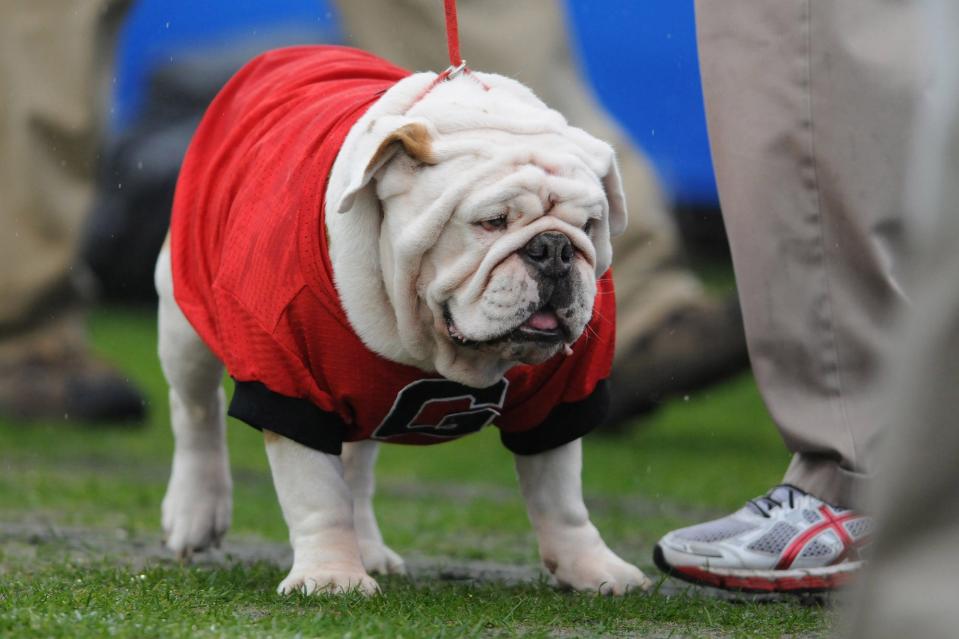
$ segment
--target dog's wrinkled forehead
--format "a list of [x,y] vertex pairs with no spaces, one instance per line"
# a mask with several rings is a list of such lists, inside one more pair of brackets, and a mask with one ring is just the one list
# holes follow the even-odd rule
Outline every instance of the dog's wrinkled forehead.
[[608,234],[620,234],[626,225],[626,211],[621,182],[613,150],[609,145],[568,124],[561,114],[549,108],[522,84],[499,75],[474,72],[432,85],[433,74],[417,74],[397,84],[357,124],[344,145],[344,153],[354,173],[350,176],[340,175],[335,166],[328,193],[340,213],[351,210],[358,195],[370,186],[373,177],[400,149],[427,164],[436,164],[466,155],[473,156],[479,164],[490,160],[502,166],[534,163],[556,173],[585,173],[600,183],[608,202]]
[[[546,155],[553,150],[555,158],[561,152],[575,156],[598,177],[605,177],[610,171],[614,162],[613,151],[609,145],[570,125],[560,113],[550,108],[535,96],[531,90],[516,81],[495,74],[473,73],[477,77],[461,76],[451,82],[440,82],[410,107],[405,115],[429,122],[440,140],[447,139],[451,142],[447,153],[474,149],[487,154],[503,149],[503,142],[512,142],[511,146]],[[472,139],[478,143],[471,149],[462,141]],[[485,149],[481,149],[483,140],[492,143]],[[436,148],[440,161],[443,154]]]
[[451,81],[441,82],[411,105],[406,114],[411,117],[425,119],[433,123],[440,134],[472,129],[491,129],[516,133],[557,132],[565,131],[569,126],[564,117],[558,112],[549,108],[528,88],[517,82],[504,77],[490,74],[474,73],[473,76],[461,76]]

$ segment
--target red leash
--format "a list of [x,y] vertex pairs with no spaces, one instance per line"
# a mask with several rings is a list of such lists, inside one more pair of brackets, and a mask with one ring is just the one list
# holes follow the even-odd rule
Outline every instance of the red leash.
[[411,105],[417,103],[441,82],[452,79],[461,73],[468,75],[476,80],[487,91],[491,88],[471,74],[470,70],[466,65],[466,61],[461,58],[460,50],[456,4],[455,0],[444,0],[445,15],[448,50],[451,66],[439,74],[413,101]]
[[456,4],[455,0],[444,0],[445,4],[445,13],[447,40],[450,63],[453,68],[459,67],[463,62],[460,53],[458,26]]
[[455,0],[444,0],[446,28],[448,52],[451,66],[439,75],[437,81],[451,79],[461,72],[469,75],[469,70],[466,66],[466,62],[461,58],[460,49],[456,4]]

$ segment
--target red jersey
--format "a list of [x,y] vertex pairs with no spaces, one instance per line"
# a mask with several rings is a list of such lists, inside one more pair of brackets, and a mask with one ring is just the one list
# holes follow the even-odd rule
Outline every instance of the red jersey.
[[615,310],[611,275],[600,278],[593,319],[569,356],[559,355],[542,364],[516,366],[490,388],[476,389],[383,358],[366,347],[350,326],[335,289],[325,240],[324,197],[329,174],[348,130],[383,93],[410,73],[365,52],[337,46],[304,46],[268,52],[246,65],[222,90],[207,111],[190,145],[179,177],[171,223],[172,268],[176,301],[198,334],[222,362],[237,383],[229,413],[258,428],[265,428],[324,452],[339,453],[342,442],[372,438],[405,443],[430,444],[458,437],[495,422],[508,448],[522,454],[550,449],[578,438],[601,421],[607,404],[604,382],[612,362]]

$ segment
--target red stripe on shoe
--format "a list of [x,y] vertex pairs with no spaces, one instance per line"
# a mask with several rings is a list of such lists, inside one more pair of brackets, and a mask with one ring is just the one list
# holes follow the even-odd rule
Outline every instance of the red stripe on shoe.
[[805,547],[811,540],[827,530],[832,530],[836,533],[843,545],[843,550],[839,557],[846,556],[855,544],[842,524],[848,521],[861,518],[861,516],[852,512],[838,516],[825,504],[819,507],[819,513],[827,520],[810,528],[801,534],[787,547],[776,566],[776,570],[788,570]]

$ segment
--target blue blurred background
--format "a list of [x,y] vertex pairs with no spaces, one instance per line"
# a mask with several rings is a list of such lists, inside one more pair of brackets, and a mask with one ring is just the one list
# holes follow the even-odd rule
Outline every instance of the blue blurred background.
[[[696,54],[692,0],[567,0],[569,22],[584,70],[602,103],[613,113],[632,137],[649,155],[675,205],[708,210],[718,205],[706,134]],[[303,41],[343,42],[334,8],[325,0],[206,0],[188,3],[181,0],[138,0],[124,27],[119,47],[113,127],[118,133],[133,122],[143,105],[147,79],[151,71],[199,48],[218,45],[237,38],[253,38],[272,29],[297,34]]]

